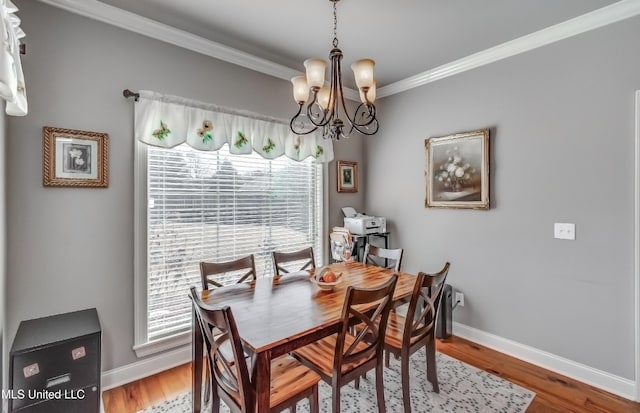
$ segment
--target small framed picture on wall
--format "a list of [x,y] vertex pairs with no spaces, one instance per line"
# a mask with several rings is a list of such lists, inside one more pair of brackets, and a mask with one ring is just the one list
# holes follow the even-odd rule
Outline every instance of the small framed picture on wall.
[[108,187],[108,135],[104,133],[49,127],[43,127],[43,185],[55,187],[87,187],[104,188]]
[[337,191],[341,193],[354,193],[358,191],[358,166],[357,162],[345,161],[337,161]]

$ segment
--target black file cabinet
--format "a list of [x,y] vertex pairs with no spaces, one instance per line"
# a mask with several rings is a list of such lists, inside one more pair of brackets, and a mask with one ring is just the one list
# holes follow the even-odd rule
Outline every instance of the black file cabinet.
[[101,349],[101,328],[96,309],[89,309],[20,322],[10,353],[9,387],[12,391],[9,400],[9,413],[98,413],[100,401]]

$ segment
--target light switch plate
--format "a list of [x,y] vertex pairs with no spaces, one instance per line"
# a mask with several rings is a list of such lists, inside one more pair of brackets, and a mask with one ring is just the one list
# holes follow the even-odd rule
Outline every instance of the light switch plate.
[[554,238],[558,239],[575,240],[575,224],[571,223],[554,223]]

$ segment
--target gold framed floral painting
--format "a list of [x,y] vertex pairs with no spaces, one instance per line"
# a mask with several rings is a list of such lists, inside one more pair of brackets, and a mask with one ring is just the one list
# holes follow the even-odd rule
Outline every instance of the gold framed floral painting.
[[426,157],[426,207],[453,208],[489,209],[489,129],[484,129],[456,134],[446,136],[429,138],[425,140]]
[[43,127],[43,185],[54,187],[85,187],[104,188],[108,187],[108,135],[104,133],[49,127]]

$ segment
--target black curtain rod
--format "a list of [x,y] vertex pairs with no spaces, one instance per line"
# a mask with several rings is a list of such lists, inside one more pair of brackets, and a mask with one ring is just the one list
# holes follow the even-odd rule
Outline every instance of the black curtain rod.
[[126,99],[127,98],[133,97],[135,101],[138,101],[140,94],[136,92],[134,92],[128,89],[124,89],[123,91],[123,95]]

